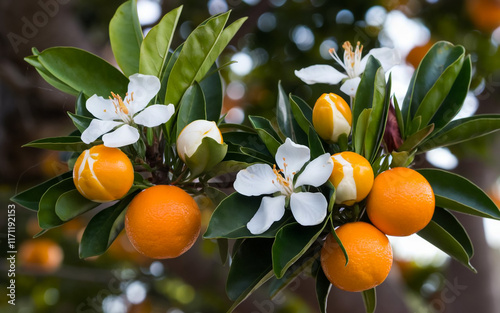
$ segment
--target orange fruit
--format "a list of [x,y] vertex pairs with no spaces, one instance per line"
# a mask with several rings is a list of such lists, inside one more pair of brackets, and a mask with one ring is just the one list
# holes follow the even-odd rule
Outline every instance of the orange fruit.
[[179,187],[168,185],[158,185],[146,189],[133,198],[127,210],[125,217],[125,227],[126,233],[130,241],[136,250],[148,257],[158,259],[174,258],[179,256],[190,249],[195,242],[200,232],[201,226],[201,215],[197,204],[191,196]]
[[320,259],[322,268],[326,276],[331,283],[338,288],[347,291],[358,292],[370,289],[379,285],[385,280],[391,270],[393,259],[392,249],[388,239],[384,234],[372,225],[364,222],[355,222],[341,225],[336,229],[336,233],[343,245],[348,256],[348,262],[346,266],[346,260],[342,250],[332,234],[328,235],[321,251]]
[[338,204],[352,205],[363,200],[369,193],[372,187],[374,179],[374,176],[372,168],[368,160],[357,153],[347,151],[332,155],[332,159],[334,163],[334,167],[331,175],[329,179],[336,189],[336,197],[335,202]]
[[469,16],[474,25],[480,30],[487,33],[490,33],[500,26],[500,2],[495,0],[466,0],[466,8]]
[[406,62],[410,64],[416,69],[417,69],[420,63],[424,57],[434,44],[436,42],[432,40],[429,40],[428,42],[420,46],[415,47],[410,51],[406,57]]
[[78,157],[73,170],[73,177],[74,183],[78,191],[85,197],[96,202],[108,202],[122,198],[130,189],[134,180],[134,172],[132,164],[128,157],[119,148],[110,148],[103,145],[99,145],[86,150]]
[[33,239],[22,242],[19,248],[18,255],[20,264],[25,268],[36,271],[47,273],[52,273],[60,267],[63,259],[63,252],[59,245],[50,239],[44,238],[40,238],[36,239]]
[[313,111],[313,125],[316,131],[321,138],[328,142],[334,143],[338,141],[338,137],[342,134],[346,134],[349,135],[352,123],[352,115],[350,107],[343,98],[333,93],[326,94],[326,93],[319,97],[314,106]]
[[424,228],[430,221],[434,213],[435,203],[435,198],[432,188],[426,179],[419,173],[415,170],[403,167],[398,167],[385,171],[377,176],[374,181],[373,187],[368,197],[366,208],[368,216],[372,223],[383,232],[388,235],[397,236],[407,236],[417,232]]

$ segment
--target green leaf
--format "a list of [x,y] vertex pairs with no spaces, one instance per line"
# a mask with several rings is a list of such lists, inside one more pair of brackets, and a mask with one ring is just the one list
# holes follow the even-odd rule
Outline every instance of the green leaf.
[[290,94],[289,99],[291,106],[293,114],[299,125],[306,134],[310,126],[313,127],[312,120],[312,109],[304,100],[297,96]]
[[256,116],[249,116],[249,120],[257,132],[257,133],[266,146],[269,152],[274,156],[282,142],[279,136],[274,129],[270,121],[262,117]]
[[197,27],[187,38],[177,60],[174,65],[170,74],[176,78],[168,80],[165,99],[165,103],[171,103],[177,106],[184,93],[195,81],[200,82],[207,73],[219,55],[229,42],[244,21],[246,19],[239,19],[224,30],[224,27],[229,17],[229,12],[210,18],[205,24]]
[[217,238],[217,243],[219,251],[219,255],[221,260],[222,265],[225,265],[229,257],[229,243],[228,239],[223,238],[219,238],[218,240]]
[[232,261],[227,280],[226,289],[229,299],[235,302],[229,312],[233,309],[259,287],[272,277],[273,273],[272,271],[271,248],[273,240],[271,239],[258,238],[260,239],[246,240],[241,244]]
[[372,110],[371,108],[366,108],[358,116],[356,124],[356,128],[353,128],[353,137],[352,135],[353,141],[354,151],[358,154],[365,155],[364,143],[367,131],[367,127],[369,123],[369,120]]
[[57,201],[61,195],[68,191],[76,189],[73,182],[73,178],[67,178],[55,184],[48,188],[41,198],[39,203],[38,218],[39,225],[41,228],[48,229],[62,225],[64,222],[58,216],[55,211],[55,208]]
[[94,118],[94,116],[88,111],[86,107],[86,103],[87,99],[83,93],[84,92],[80,92],[77,98],[75,106],[75,115],[77,115],[90,118]]
[[33,211],[38,211],[39,205],[40,200],[45,192],[52,186],[68,178],[72,177],[72,170],[63,174],[48,180],[40,184],[30,188],[13,196],[10,200],[24,207]]
[[436,207],[432,220],[424,229],[418,232],[417,234],[467,267],[474,272],[477,272],[470,263],[470,259],[474,253],[471,241],[465,230],[458,220],[449,212],[439,207]]
[[38,58],[40,62],[51,74],[70,87],[78,91],[82,91],[88,98],[95,94],[106,98],[109,96],[111,91],[117,94],[123,95],[127,92],[128,78],[112,65],[95,55],[80,49],[69,47],[52,47],[41,52]]
[[279,279],[274,276],[271,280],[269,284],[269,288],[268,293],[271,298],[274,298],[278,293],[284,289],[295,279],[302,279],[305,277],[299,277],[300,275],[304,276],[306,275],[304,271],[309,268],[311,268],[311,266],[316,260],[312,257],[311,257],[310,253],[306,253],[300,258],[290,267],[288,268],[283,277]]
[[161,83],[161,87],[160,90],[157,95],[157,99],[156,103],[163,103],[168,105],[169,103],[165,102],[165,95],[169,77],[173,67],[177,60],[184,45],[184,42],[177,47],[173,53],[169,52],[168,57],[168,61],[165,66],[163,72],[162,70],[163,75],[160,79]]
[[31,65],[34,66],[37,71],[47,83],[48,83],[61,91],[75,96],[79,94],[79,91],[69,86],[56,77],[45,68],[39,61],[37,56],[27,56],[24,60]]
[[271,155],[257,133],[253,132],[241,131],[232,131],[230,132],[226,132],[222,133],[224,142],[228,142],[240,146],[247,147],[259,152],[259,153],[268,155],[272,157]]
[[276,115],[279,128],[284,135],[289,138],[296,142],[296,138],[293,123],[294,119],[288,98],[281,85],[281,80],[278,83],[278,95],[276,107]]
[[437,169],[419,169],[418,172],[424,176],[430,184],[435,194],[436,206],[476,216],[500,220],[500,210],[484,191],[470,181],[463,177],[453,173]]
[[79,254],[81,259],[102,254],[106,251],[124,227],[124,222],[126,210],[129,204],[138,192],[137,190],[112,206],[105,209],[96,214],[89,222],[84,232],[80,243]]
[[386,87],[384,72],[382,68],[379,68],[375,76],[372,109],[369,117],[364,140],[364,156],[369,162],[373,162],[376,156],[382,141],[386,125],[390,102],[391,77]]
[[86,144],[82,142],[80,136],[69,136],[65,137],[59,137],[45,138],[33,141],[22,146],[23,147],[28,147],[44,149],[59,151],[69,151],[82,152],[87,149],[95,145],[103,143],[100,141],[96,141],[91,144]]
[[282,278],[288,268],[304,254],[310,246],[314,243],[325,227],[326,223],[324,223],[310,227],[306,227],[297,223],[293,223],[285,226],[278,231],[272,248],[272,257],[274,274],[278,278]]
[[78,130],[82,133],[88,128],[93,118],[88,117],[74,114],[70,112],[67,112],[70,118],[72,119],[73,123]]
[[190,178],[196,177],[202,173],[209,171],[213,168],[220,162],[223,160],[227,152],[228,147],[226,143],[221,144],[217,142],[217,141],[210,137],[204,137],[200,145],[191,157],[186,156],[185,164],[189,167],[190,171]]
[[405,131],[404,123],[404,119],[402,114],[401,109],[398,102],[396,97],[393,97],[393,105],[395,109],[395,113],[398,125],[399,131],[401,135],[402,138],[406,138]]
[[373,289],[366,290],[362,292],[363,301],[365,306],[365,309],[367,313],[374,313],[376,308],[376,293],[375,288],[371,288]]
[[96,207],[100,205],[100,203],[97,203],[90,200],[81,195],[78,190],[74,189],[66,192],[60,195],[55,205],[55,212],[58,217],[63,221],[68,221]]
[[217,69],[217,65],[215,64],[211,67],[214,71],[213,73],[205,77],[200,83],[200,87],[202,88],[204,96],[205,96],[207,120],[216,122],[217,123],[221,115],[222,106],[223,102],[223,90],[221,76]]
[[229,173],[235,173],[243,169],[247,168],[251,164],[244,162],[234,161],[230,160],[232,161],[223,161],[218,164],[208,172],[205,174],[209,177],[215,177]]
[[453,145],[492,133],[496,131],[500,130],[500,115],[477,115],[466,118],[454,120],[436,134],[419,146],[419,153],[429,151],[438,147]]
[[[418,116],[422,116],[422,122],[420,128],[425,127],[434,115],[441,104],[448,94],[462,66],[464,59],[465,49],[460,46],[454,46],[447,42],[442,41],[435,44],[427,53],[414,73],[411,82],[403,103],[402,112],[407,121],[406,125],[408,129],[412,127],[413,119]],[[406,132],[407,136],[413,133]]]
[[308,143],[311,153],[311,160],[315,159],[316,158],[325,153],[325,151],[321,140],[316,132],[312,126],[309,129],[309,143]]
[[161,79],[169,56],[169,51],[183,6],[182,5],[171,11],[164,16],[159,23],[150,30],[142,42],[140,49],[139,72],[143,74],[153,75]]
[[179,135],[186,125],[196,120],[206,120],[206,107],[205,100],[202,89],[199,84],[195,82],[194,84],[187,89],[182,98],[179,105],[179,109],[177,117],[177,135]]
[[407,151],[409,152],[414,150],[416,148],[433,132],[434,128],[434,124],[430,124],[415,133],[414,133],[404,140],[403,144],[398,148],[398,152]]
[[203,236],[205,239],[224,238],[232,239],[258,237],[273,238],[281,227],[289,223],[291,219],[291,215],[287,212],[281,220],[272,224],[270,228],[264,233],[257,235],[253,235],[248,229],[246,225],[255,214],[260,205],[262,197],[247,197],[235,192],[222,201],[212,215],[207,230]]
[[316,281],[315,283],[316,295],[320,309],[320,313],[327,313],[327,303],[329,293],[331,289],[332,285],[328,279],[325,275],[321,267],[322,266],[318,266],[318,271],[315,277]]
[[111,20],[109,26],[109,34],[112,51],[118,64],[126,76],[131,76],[132,74],[139,73],[139,67],[140,51],[143,40],[143,35],[137,12],[137,0],[131,0],[122,4],[117,10]]

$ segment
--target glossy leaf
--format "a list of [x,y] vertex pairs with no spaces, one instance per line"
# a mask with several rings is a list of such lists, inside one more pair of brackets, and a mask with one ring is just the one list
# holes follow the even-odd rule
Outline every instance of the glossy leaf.
[[113,242],[124,227],[124,221],[126,210],[129,204],[138,192],[134,192],[112,206],[102,210],[93,217],[88,224],[83,234],[80,244],[79,251],[79,255],[81,259],[99,255],[105,252]]
[[439,132],[419,146],[419,152],[425,152],[439,147],[453,145],[492,133],[496,131],[500,130],[500,115],[477,115],[466,118],[455,120],[451,122]]
[[321,140],[316,132],[312,126],[309,129],[309,140],[308,145],[310,149],[311,153],[311,160],[316,158],[325,153],[325,151]]
[[[312,126],[312,113],[313,109],[304,100],[297,96],[290,94],[289,97],[290,103],[294,102],[292,103],[296,104],[292,106],[292,111],[294,115],[294,116],[297,120],[298,121],[302,119],[302,115],[305,119],[304,123],[305,122]],[[300,114],[295,114],[297,113],[296,108],[300,109]],[[307,127],[305,130],[303,129],[307,134]]]
[[366,135],[368,125],[372,109],[368,108],[362,111],[359,115],[357,119],[356,128],[353,128],[353,137],[352,135],[353,141],[354,151],[358,154],[365,155],[364,143]]
[[404,151],[412,151],[416,148],[433,132],[434,128],[434,124],[429,124],[428,126],[420,130],[413,134],[403,141],[403,143],[398,149],[399,152]]
[[406,138],[405,134],[404,119],[402,114],[401,109],[396,97],[392,97],[393,104],[395,111],[396,118],[398,125],[399,131],[401,135],[401,138]]
[[69,151],[82,152],[87,149],[95,145],[102,143],[101,141],[96,141],[91,144],[86,144],[82,142],[80,136],[69,136],[65,137],[59,137],[45,138],[33,141],[22,146],[24,147],[28,147],[44,149],[59,151]]
[[418,172],[424,176],[431,185],[435,195],[436,202],[436,206],[476,216],[500,220],[500,210],[484,191],[467,179],[456,174],[442,170],[436,169],[419,169]]
[[267,154],[272,157],[271,155],[257,133],[253,132],[241,131],[233,131],[227,132],[222,133],[224,142],[228,142],[232,143],[236,145],[247,147],[257,151],[263,154]]
[[283,277],[287,269],[304,254],[307,250],[315,241],[321,233],[326,224],[324,223],[314,226],[306,227],[296,223],[292,223],[281,228],[277,233],[272,249],[273,270],[276,277],[279,278]]
[[198,83],[194,83],[193,85],[188,88],[184,94],[180,102],[179,107],[177,118],[177,135],[190,123],[196,120],[202,120],[206,119],[206,109],[205,100],[202,89]]
[[93,118],[88,117],[74,114],[70,112],[68,112],[68,114],[76,128],[82,133],[88,128]]
[[52,47],[41,52],[38,58],[40,62],[50,73],[75,90],[84,92],[85,96],[90,97],[95,94],[107,98],[111,91],[117,94],[123,95],[127,92],[128,78],[117,69],[101,58],[86,51],[80,49],[69,47]]
[[386,87],[384,72],[382,68],[379,68],[376,73],[374,83],[373,100],[366,130],[364,142],[364,156],[368,161],[372,162],[376,156],[379,148],[382,142],[388,115],[390,102],[391,82],[391,77]]
[[183,6],[181,6],[169,12],[161,19],[159,23],[150,30],[142,42],[140,49],[139,72],[143,74],[152,75],[156,76],[161,79],[163,75],[163,72],[168,61],[169,51],[172,41]]
[[[282,133],[287,137],[291,139],[296,143],[303,144],[307,144],[307,138],[306,134],[302,129],[298,123],[292,112],[291,102],[290,104],[289,98],[282,88],[281,83],[278,83],[278,96],[276,108],[276,114],[277,118],[278,126]],[[308,133],[308,127],[306,131]],[[297,107],[299,105],[295,104]]]
[[207,174],[208,177],[215,177],[226,174],[231,173],[235,173],[247,167],[252,164],[250,164],[245,162],[233,161],[222,161],[209,171]]
[[80,92],[69,86],[56,77],[45,68],[39,61],[37,56],[27,56],[24,60],[31,65],[35,67],[36,70],[45,81],[56,88],[65,93],[77,96]]
[[221,76],[217,68],[217,64],[214,63],[211,69],[213,73],[207,76],[199,83],[204,95],[206,104],[206,119],[217,123],[221,115],[222,106],[223,100],[223,88],[222,83]]
[[362,292],[363,301],[365,306],[365,309],[367,313],[374,313],[376,308],[376,293],[375,288],[371,288],[373,289],[366,290]]
[[321,267],[322,266],[319,266],[315,278],[315,285],[316,295],[319,307],[320,307],[320,312],[323,313],[327,313],[327,308],[328,296],[331,289],[332,285],[328,279],[325,275]]
[[186,156],[185,164],[189,167],[190,171],[190,177],[192,178],[196,177],[202,173],[209,171],[213,168],[220,162],[223,160],[227,152],[228,147],[226,143],[221,144],[217,142],[217,141],[210,137],[204,137],[200,145],[191,157]]
[[260,239],[245,240],[239,247],[232,261],[227,280],[226,289],[229,299],[235,302],[229,312],[233,309],[254,291],[272,277],[273,273],[272,271],[271,248],[273,240],[271,239],[258,238]]
[[109,35],[111,47],[116,60],[116,61],[126,76],[131,76],[131,75],[139,72],[139,66],[140,50],[143,39],[143,35],[141,26],[139,22],[137,10],[137,0],[129,0],[121,5],[117,10],[111,20],[109,26]]
[[315,260],[310,254],[311,253],[306,253],[300,258],[290,267],[286,271],[282,278],[279,279],[273,276],[269,284],[269,288],[268,293],[271,298],[275,297],[278,293],[282,291],[296,279],[301,280],[307,275],[304,271],[311,267]]
[[88,111],[86,107],[86,103],[87,99],[83,93],[84,92],[80,92],[77,98],[75,106],[75,114],[78,115],[86,117],[93,118],[94,116]]
[[257,235],[251,234],[246,225],[255,214],[261,203],[261,197],[247,197],[235,192],[221,202],[212,215],[207,230],[203,236],[205,239],[224,238],[232,239],[258,237],[272,238],[276,235],[277,231],[292,220],[291,216],[288,211],[281,220],[273,223],[267,232]]
[[458,220],[449,212],[439,207],[436,207],[432,220],[424,229],[418,232],[418,235],[425,239],[435,246],[455,259],[476,273],[476,271],[470,263],[470,259],[474,253],[471,241],[465,230]]
[[55,212],[56,203],[60,196],[66,192],[75,189],[73,178],[68,178],[59,182],[47,189],[40,199],[38,213],[38,220],[40,228],[49,229],[61,225],[65,222],[59,218]]
[[81,195],[79,191],[75,189],[62,193],[55,204],[55,212],[58,217],[63,221],[68,221],[90,210],[95,208],[101,204],[97,203],[90,200]]
[[168,57],[168,61],[165,66],[163,72],[162,70],[162,75],[163,75],[160,79],[161,83],[161,87],[160,90],[157,95],[157,99],[156,103],[163,103],[168,105],[169,103],[165,102],[165,95],[169,77],[173,67],[177,60],[184,45],[184,43],[181,43],[171,54],[169,51]]
[[269,152],[274,156],[282,142],[279,136],[276,132],[272,126],[270,121],[262,117],[256,116],[249,116],[250,121],[257,132],[257,133],[266,146]]
[[40,184],[30,188],[13,196],[10,200],[24,207],[33,211],[38,211],[39,205],[40,200],[45,192],[52,186],[68,178],[72,178],[72,170],[63,174],[48,180]]

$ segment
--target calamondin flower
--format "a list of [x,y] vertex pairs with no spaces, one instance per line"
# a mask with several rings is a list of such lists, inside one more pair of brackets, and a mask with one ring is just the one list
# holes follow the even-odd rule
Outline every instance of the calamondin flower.
[[87,100],[86,107],[90,113],[96,117],[91,122],[88,128],[82,133],[81,138],[83,142],[90,143],[94,141],[102,135],[104,145],[108,147],[120,147],[135,143],[140,137],[138,125],[149,127],[153,127],[158,126],[168,121],[176,110],[172,104],[166,105],[154,104],[156,105],[147,106],[160,89],[161,83],[157,77],[150,75],[135,74],[129,77],[128,91],[124,98],[112,92],[108,100],[96,95],[94,95]]
[[328,179],[333,169],[333,163],[330,155],[326,153],[306,164],[310,159],[310,148],[297,144],[288,138],[278,149],[275,158],[277,166],[272,167],[266,164],[255,164],[239,172],[234,183],[234,187],[237,192],[246,196],[256,196],[265,195],[256,213],[248,223],[247,227],[252,234],[260,234],[268,230],[273,223],[281,219],[285,212],[285,207],[289,204],[292,213],[296,221],[303,226],[317,225],[325,219],[327,211],[327,200],[321,192],[304,192],[302,187],[307,185],[317,187],[323,185]]
[[343,73],[328,65],[315,65],[295,71],[295,75],[308,84],[323,83],[332,84],[337,84],[344,81],[340,89],[349,96],[354,97],[361,79],[360,76],[363,73],[370,55],[379,60],[384,70],[386,71],[399,62],[400,57],[396,50],[388,48],[379,48],[370,50],[368,54],[362,58],[362,52],[363,46],[358,42],[355,49],[347,40],[343,45],[344,51],[344,59],[342,61],[334,49],[330,49],[330,54],[337,63],[341,65],[345,72]]

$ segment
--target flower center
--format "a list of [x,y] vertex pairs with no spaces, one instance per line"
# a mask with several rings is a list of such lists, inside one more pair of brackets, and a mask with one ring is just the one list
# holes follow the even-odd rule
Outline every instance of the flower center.
[[111,92],[112,96],[108,98],[113,101],[112,102],[115,108],[115,111],[119,116],[125,123],[130,123],[132,120],[128,113],[130,113],[129,108],[131,104],[133,101],[133,91],[130,96],[130,98],[128,93],[126,94],[125,99],[126,105],[120,95]]
[[293,176],[291,177],[290,175],[286,175],[286,170],[287,165],[288,164],[284,163],[284,167],[285,169],[277,169],[275,163],[273,166],[273,171],[276,177],[276,181],[272,180],[273,184],[278,183],[282,188],[282,193],[286,195],[286,196],[290,196],[293,192],[293,188],[292,183]]
[[359,76],[359,67],[361,62],[361,58],[363,46],[358,41],[357,43],[355,51],[354,48],[349,41],[345,41],[343,45],[344,51],[344,61],[342,61],[336,52],[332,47],[329,52],[333,59],[343,67],[350,79]]

